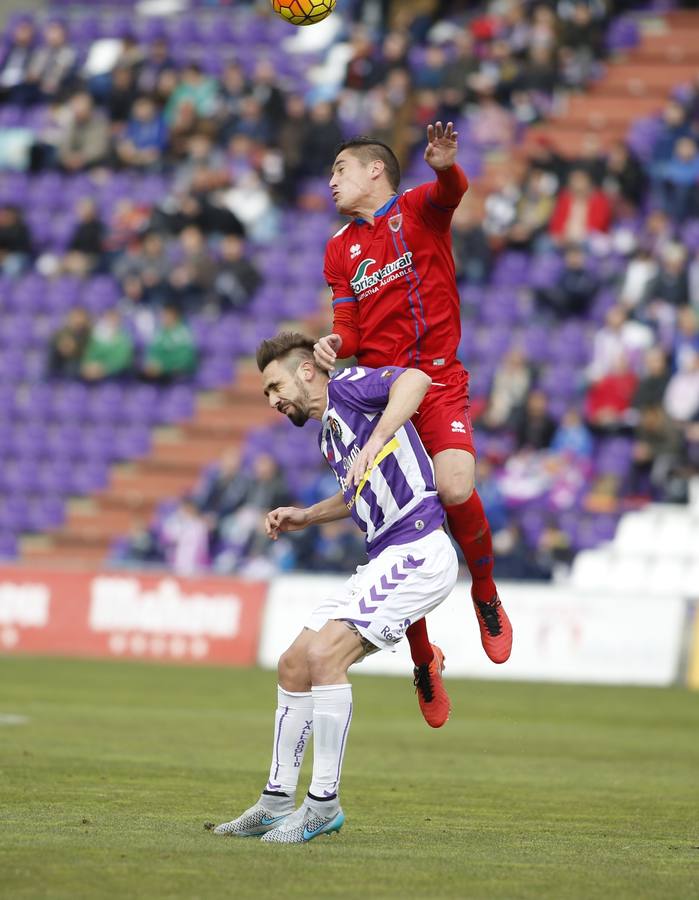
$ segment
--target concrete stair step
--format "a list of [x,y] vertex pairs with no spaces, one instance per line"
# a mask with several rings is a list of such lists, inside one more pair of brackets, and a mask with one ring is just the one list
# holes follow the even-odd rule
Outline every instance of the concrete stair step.
[[94,539],[105,540],[127,533],[137,519],[144,517],[144,511],[136,508],[98,508],[93,512],[83,513],[79,511],[69,512],[64,525],[60,533],[69,533],[84,536],[88,543]]
[[665,33],[643,35],[642,48],[648,51],[663,51],[676,48],[692,51],[699,49],[699,27],[694,23],[685,23],[680,27],[672,28]]
[[[172,479],[170,488],[163,488],[162,498],[174,497],[189,490],[195,484],[201,473],[203,466],[197,459],[188,458],[163,460],[150,458],[146,458],[140,462],[140,471],[144,479],[143,484],[152,478],[162,476]],[[234,448],[240,446],[242,442],[228,441],[225,448]],[[216,461],[216,456],[203,465]]]
[[[558,153],[567,158],[579,157],[585,137],[592,131],[587,127],[582,127],[578,124],[571,125],[564,120],[554,125],[543,126],[528,134],[524,144],[525,148],[534,144],[543,136],[547,139]],[[616,125],[600,131],[593,131],[599,141],[601,149],[606,149],[615,142],[624,139],[629,127]]]
[[110,501],[120,506],[124,502],[132,502],[132,498],[136,496],[144,503],[156,503],[164,496],[176,495],[192,486],[192,481],[188,470],[187,475],[178,470],[165,472],[157,467],[149,466],[149,460],[145,460],[133,470],[113,476],[107,489],[95,495],[100,504]]
[[73,546],[65,543],[60,549],[55,546],[52,540],[49,545],[40,545],[26,544],[24,539],[20,542],[22,559],[27,563],[34,565],[39,564],[47,567],[56,566],[62,568],[69,566],[79,569],[95,569],[100,568],[108,549],[107,545],[87,546],[79,540]]
[[260,391],[254,402],[246,400],[228,402],[219,406],[211,407],[201,410],[199,414],[189,422],[181,426],[182,430],[188,425],[204,428],[209,427],[217,428],[222,425],[238,428],[242,427],[246,429],[253,425],[265,425],[272,421],[275,413],[268,408],[264,397]]
[[664,96],[676,86],[693,81],[699,73],[699,64],[678,63],[649,65],[629,64],[610,66],[604,77],[591,86],[591,93],[594,97],[604,93],[610,96],[624,92],[637,95],[642,93],[647,96],[660,93]]
[[625,59],[629,62],[651,66],[666,64],[694,64],[699,63],[699,44],[693,46],[690,42],[690,46],[674,44],[660,46],[656,45],[644,45],[631,51]]
[[240,443],[251,427],[257,427],[252,423],[242,420],[234,421],[228,421],[214,422],[206,424],[201,424],[197,421],[181,425],[185,440],[203,441],[225,439],[231,442]]
[[192,441],[181,443],[162,444],[154,448],[153,454],[150,458],[150,462],[167,464],[181,462],[195,464],[200,468],[216,461],[220,456],[230,445],[229,439],[223,438],[204,441]]
[[671,10],[665,13],[663,17],[666,23],[672,28],[683,27],[699,28],[699,11],[688,9],[680,9],[676,10]]

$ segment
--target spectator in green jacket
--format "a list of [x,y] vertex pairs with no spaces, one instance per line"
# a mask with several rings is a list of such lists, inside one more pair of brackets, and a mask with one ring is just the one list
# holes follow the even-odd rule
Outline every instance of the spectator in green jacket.
[[177,118],[179,108],[184,104],[191,104],[197,116],[207,118],[212,116],[216,111],[218,104],[218,86],[216,81],[203,73],[201,67],[195,63],[191,63],[183,69],[181,80],[167,101],[164,111],[164,118],[167,124],[171,125]]
[[94,327],[82,359],[81,372],[83,379],[94,382],[125,375],[131,368],[134,355],[134,344],[131,336],[123,324],[120,312],[115,308],[104,313]]
[[181,312],[176,306],[166,305],[162,309],[160,325],[147,349],[142,375],[148,380],[164,383],[192,374],[196,366],[196,348],[191,331],[182,318]]

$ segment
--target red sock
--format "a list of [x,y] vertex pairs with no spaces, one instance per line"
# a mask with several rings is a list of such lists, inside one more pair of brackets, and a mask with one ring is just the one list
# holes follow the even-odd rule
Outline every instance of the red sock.
[[450,530],[454,538],[461,548],[473,580],[472,595],[474,599],[488,602],[494,598],[497,591],[493,578],[493,554],[490,528],[479,496],[475,490],[465,503],[445,507]]
[[408,626],[406,633],[409,642],[412,660],[415,666],[429,664],[433,657],[433,652],[428,635],[425,617]]

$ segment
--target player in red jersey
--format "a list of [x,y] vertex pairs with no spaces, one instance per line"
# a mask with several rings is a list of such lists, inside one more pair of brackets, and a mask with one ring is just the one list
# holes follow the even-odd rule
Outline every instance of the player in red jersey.
[[[369,138],[356,138],[341,145],[336,156],[329,185],[338,212],[353,217],[327,244],[324,272],[333,296],[333,333],[320,339],[315,346],[317,363],[331,369],[337,358],[356,356],[361,366],[378,367],[390,364],[420,368],[432,377],[434,382],[413,421],[434,463],[438,493],[446,511],[451,533],[461,548],[472,576],[472,598],[486,654],[496,663],[506,662],[511,652],[512,630],[493,579],[493,560],[490,528],[474,484],[475,457],[468,401],[468,374],[456,356],[461,334],[460,306],[450,239],[451,218],[468,187],[468,179],[456,163],[457,135],[452,124],[428,126],[425,160],[436,173],[436,180],[398,195],[401,168],[389,146]],[[439,727],[448,717],[448,699],[441,683],[442,658],[431,646],[423,619],[407,629],[421,708],[429,724]]]

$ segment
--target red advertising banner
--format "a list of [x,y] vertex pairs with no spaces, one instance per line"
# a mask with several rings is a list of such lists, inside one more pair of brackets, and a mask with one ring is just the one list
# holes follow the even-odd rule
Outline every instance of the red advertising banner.
[[36,571],[0,566],[0,653],[28,653],[86,657],[133,658],[188,663],[202,663],[247,666],[256,663],[264,608],[268,587],[266,583],[219,578],[187,579],[168,576],[127,572],[79,573],[64,571]]

